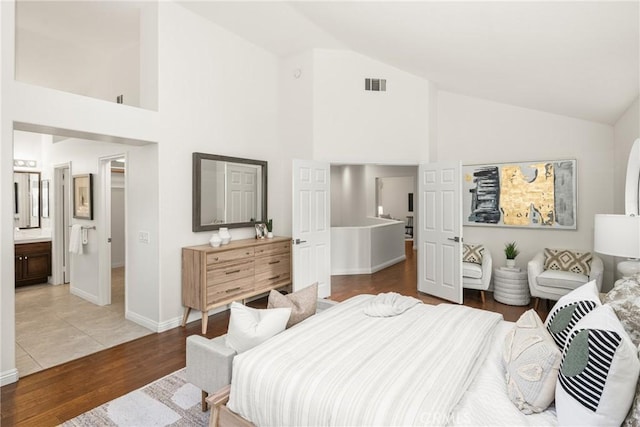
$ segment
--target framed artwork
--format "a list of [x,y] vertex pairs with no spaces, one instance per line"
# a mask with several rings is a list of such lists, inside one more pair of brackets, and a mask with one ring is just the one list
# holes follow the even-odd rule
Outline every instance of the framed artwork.
[[93,220],[93,204],[92,181],[92,174],[85,174],[81,175],[73,175],[73,217],[79,219],[86,219]]
[[577,175],[576,160],[563,160],[490,164],[463,166],[463,226],[516,227],[550,229],[577,229]]

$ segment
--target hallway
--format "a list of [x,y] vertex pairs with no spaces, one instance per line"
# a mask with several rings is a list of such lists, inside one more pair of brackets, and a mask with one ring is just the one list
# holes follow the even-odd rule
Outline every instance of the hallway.
[[54,286],[46,284],[16,288],[16,364],[21,378],[32,373],[76,359],[152,333],[152,331],[125,319],[124,290],[124,267],[112,269],[112,304],[107,306],[98,306],[70,293],[69,284]]

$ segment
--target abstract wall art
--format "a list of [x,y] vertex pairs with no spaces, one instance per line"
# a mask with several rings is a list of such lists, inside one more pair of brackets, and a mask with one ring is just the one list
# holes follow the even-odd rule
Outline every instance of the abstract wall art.
[[552,161],[524,162],[463,166],[463,225],[470,225],[512,227],[528,227],[551,229],[577,229],[577,199],[576,160],[554,160]]

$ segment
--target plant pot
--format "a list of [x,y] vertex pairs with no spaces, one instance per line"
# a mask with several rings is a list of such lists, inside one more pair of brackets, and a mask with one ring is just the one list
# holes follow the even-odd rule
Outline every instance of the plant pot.
[[515,266],[515,259],[507,259],[506,262],[506,266],[510,268],[514,268]]
[[269,231],[268,233],[267,231],[267,238],[271,239],[272,238],[274,237],[273,232]]

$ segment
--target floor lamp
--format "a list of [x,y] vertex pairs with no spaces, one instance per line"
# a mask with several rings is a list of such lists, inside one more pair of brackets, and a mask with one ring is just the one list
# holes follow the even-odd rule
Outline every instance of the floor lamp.
[[640,216],[604,214],[595,214],[594,241],[594,250],[602,254],[628,258],[618,264],[617,268],[623,279],[632,280],[640,284]]

